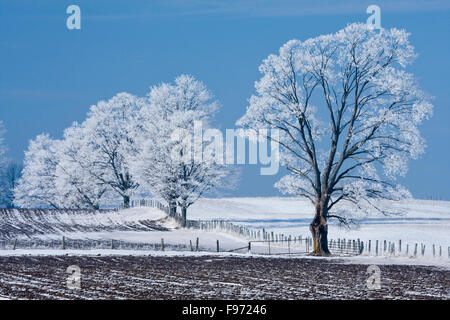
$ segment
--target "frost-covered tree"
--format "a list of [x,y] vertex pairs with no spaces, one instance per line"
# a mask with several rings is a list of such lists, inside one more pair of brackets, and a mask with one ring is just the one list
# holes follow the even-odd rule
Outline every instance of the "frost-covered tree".
[[89,147],[88,142],[90,132],[76,122],[70,127],[64,131],[64,139],[60,141],[58,150],[56,152],[57,166],[56,164],[54,182],[57,192],[55,201],[59,207],[68,208],[80,208],[99,209],[108,187],[100,180],[107,172],[98,172],[96,165],[101,159],[98,152]]
[[212,101],[212,96],[203,83],[187,75],[181,75],[175,79],[175,84],[163,84],[152,87],[146,102],[142,105],[136,120],[135,133],[135,142],[136,150],[132,165],[133,172],[152,193],[166,200],[172,212],[176,212],[176,206],[180,207],[182,219],[185,223],[188,207],[206,192],[220,185],[227,172],[221,164],[194,158],[192,151],[188,157],[187,154],[191,151],[194,125],[194,121],[199,121],[207,125],[211,119],[217,105]]
[[90,175],[95,177],[98,182],[106,186],[122,197],[124,206],[128,208],[131,196],[138,186],[134,178],[130,174],[128,160],[128,155],[133,149],[133,143],[130,131],[135,120],[135,116],[138,110],[138,98],[128,93],[120,93],[107,101],[100,101],[98,104],[91,107],[88,117],[82,125],[84,132],[84,142],[86,146],[91,152],[96,154],[90,170]]
[[409,34],[403,30],[394,29],[377,31],[364,24],[352,24],[334,34],[324,35],[304,41],[292,40],[281,47],[278,55],[270,55],[259,68],[263,76],[256,84],[256,94],[252,96],[246,114],[237,122],[242,126],[255,129],[266,127],[278,128],[281,132],[279,143],[283,151],[280,159],[290,173],[275,185],[285,193],[303,196],[311,200],[315,207],[314,217],[310,226],[314,242],[314,255],[329,255],[327,242],[328,220],[334,218],[345,224],[351,222],[351,213],[380,211],[386,214],[392,213],[387,200],[397,200],[410,196],[407,190],[395,182],[395,177],[406,174],[408,158],[416,158],[424,152],[425,145],[418,129],[419,124],[432,114],[432,106],[412,75],[404,70],[415,58],[414,51],[408,40]]
[[88,208],[97,209],[103,204],[112,204],[114,193],[122,198],[125,207],[129,206],[130,197],[138,185],[130,174],[127,161],[129,153],[133,151],[133,143],[129,130],[132,126],[134,115],[138,110],[136,97],[126,93],[121,93],[107,101],[101,101],[90,109],[87,119],[81,124],[75,123],[64,132],[64,138],[59,141],[52,140],[46,135],[39,136],[33,141],[25,155],[25,163],[24,174],[15,190],[15,203],[19,206],[48,206],[64,208]]
[[24,166],[21,177],[18,181],[17,185],[14,189],[14,205],[20,207],[32,208],[39,207],[49,207],[58,208],[58,201],[59,197],[58,192],[55,186],[55,173],[58,162],[57,151],[59,147],[60,141],[51,139],[48,134],[41,134],[29,143],[28,149],[25,153]]
[[64,140],[53,140],[46,134],[41,134],[31,141],[25,154],[24,165],[22,172],[22,176],[18,179],[17,184],[14,188],[14,206],[29,208],[41,207],[64,208],[86,208],[95,209],[99,208],[101,200],[105,193],[106,187],[97,181],[94,176],[89,174],[94,162],[96,154],[86,147],[84,132],[77,123],[64,131]]

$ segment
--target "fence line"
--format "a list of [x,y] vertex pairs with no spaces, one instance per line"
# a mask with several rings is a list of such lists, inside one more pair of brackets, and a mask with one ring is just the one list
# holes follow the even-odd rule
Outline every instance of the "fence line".
[[[270,232],[264,229],[252,229],[223,220],[215,219],[213,220],[186,220],[186,228],[205,230],[217,230],[238,236],[246,239],[253,243],[263,242],[268,244],[270,254],[270,244],[278,243],[290,245],[291,244],[295,245],[297,244],[304,245],[306,253],[312,250],[314,240],[310,237],[294,236]],[[329,239],[328,246],[332,253],[350,254],[354,254],[358,255],[362,254],[371,255],[388,255],[392,256],[399,255],[411,256],[415,257],[420,256],[425,256],[427,247],[421,242],[419,251],[418,243],[414,243],[414,249],[409,247],[410,243],[403,242],[404,246],[402,246],[402,240],[399,240],[397,247],[395,242],[375,240],[374,246],[371,240],[365,241],[358,239],[340,239]],[[156,200],[139,199],[131,201],[130,206],[134,207],[139,206],[144,206],[153,207],[163,211],[170,216],[175,219],[178,225],[182,226],[183,219],[175,212],[170,212],[169,207]],[[443,257],[443,247],[432,244],[432,257]],[[450,245],[447,248],[447,255],[450,259]],[[245,247],[233,249],[236,251],[245,249]]]
[[[278,234],[273,232],[269,232],[264,229],[254,229],[232,223],[226,220],[215,219],[211,220],[186,220],[185,228],[192,229],[196,229],[208,231],[209,230],[213,231],[218,230],[241,237],[252,240],[279,241],[287,241],[290,236],[283,234]],[[168,206],[155,199],[139,199],[130,201],[130,207],[151,207],[156,208],[166,213],[166,214],[174,219],[179,227],[183,226],[183,219],[177,212],[171,212]],[[123,210],[123,204],[118,208]],[[302,239],[301,234],[297,239]]]
[[[269,255],[305,255],[311,252],[313,242],[310,237],[303,238],[299,237],[285,240],[249,240],[247,245],[232,249],[226,248],[221,249],[219,245],[219,240],[216,241],[216,245],[199,247],[200,240],[197,236],[194,243],[190,239],[189,244],[166,243],[162,237],[160,242],[151,243],[135,242],[131,242],[111,239],[105,240],[93,240],[71,239],[63,236],[58,240],[34,240],[22,239],[0,240],[0,250],[35,249],[89,250],[102,249],[137,250],[166,251],[164,250],[181,251],[228,252],[236,252]],[[417,249],[419,244],[415,243],[414,250],[410,250],[409,242],[404,247],[398,246],[398,251],[394,246],[394,242],[386,242],[386,250],[379,245],[378,252],[372,246],[371,240],[365,242],[351,239],[332,239],[328,241],[331,254],[352,255],[404,256],[411,257],[425,256],[426,250],[426,246],[421,244],[419,252]],[[445,258],[442,247],[434,245],[435,250],[430,252],[434,257]],[[447,247],[447,256],[450,260],[450,247]],[[403,242],[399,239],[399,243]]]
[[[232,234],[250,239],[257,239],[261,240],[265,232],[257,229],[252,229],[223,220],[186,220],[185,224],[185,228],[191,229],[208,230],[220,230]],[[155,199],[139,199],[139,200],[130,200],[130,207],[149,207],[156,208],[166,213],[166,214],[174,219],[179,227],[183,226],[183,219],[179,214],[170,210],[168,206]],[[285,235],[274,235],[278,238],[282,239]],[[118,209],[124,209],[123,204]],[[274,236],[273,232],[271,236]]]
[[23,239],[7,240],[0,240],[0,250],[36,249],[50,249],[73,250],[93,250],[100,249],[129,250],[133,250],[162,251],[166,250],[181,251],[187,251],[189,247],[185,244],[165,244],[163,239],[158,243],[131,242],[127,241],[110,239],[106,240],[95,240],[71,239],[64,236],[58,240],[55,239],[51,240],[27,240]]

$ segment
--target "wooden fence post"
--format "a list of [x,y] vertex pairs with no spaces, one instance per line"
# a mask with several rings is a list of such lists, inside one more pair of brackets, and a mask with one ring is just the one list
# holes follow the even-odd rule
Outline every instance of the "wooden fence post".
[[379,240],[376,240],[376,256],[378,256],[379,242]]
[[161,250],[164,251],[165,251],[164,243],[164,239],[162,237],[161,240]]
[[248,253],[252,252],[251,251],[251,243],[249,240],[248,245]]
[[65,247],[65,238],[63,235],[62,240],[62,248],[64,251]]
[[219,240],[216,241],[217,248],[217,252],[221,251],[219,249]]
[[199,246],[199,239],[197,236],[196,241],[196,246],[195,251],[198,252]]
[[190,251],[193,251],[192,239],[191,241],[190,239]]
[[418,245],[419,244],[415,243],[414,255],[416,258],[417,255],[417,251]]
[[17,241],[17,237],[14,241],[13,250],[16,250]]
[[114,249],[113,244],[113,239],[111,239],[110,245],[110,249]]

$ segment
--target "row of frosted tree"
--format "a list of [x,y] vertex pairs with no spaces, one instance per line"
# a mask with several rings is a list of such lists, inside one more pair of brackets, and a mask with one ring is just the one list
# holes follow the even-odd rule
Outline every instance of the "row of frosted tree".
[[[409,159],[419,157],[425,151],[425,143],[419,132],[419,125],[433,113],[430,99],[420,88],[414,76],[405,69],[416,57],[407,32],[393,28],[377,30],[364,24],[351,24],[342,30],[303,41],[291,40],[281,47],[278,54],[269,55],[259,68],[263,76],[255,84],[256,93],[251,96],[246,112],[237,124],[246,130],[279,129],[280,162],[287,172],[275,186],[286,194],[299,196],[310,200],[314,209],[310,228],[314,242],[314,254],[328,255],[328,221],[333,218],[344,224],[354,222],[355,215],[366,214],[376,211],[384,214],[399,213],[392,201],[409,198],[411,194],[395,180],[407,173]],[[92,107],[86,120],[67,129],[62,140],[51,140],[48,135],[41,135],[31,142],[25,157],[23,176],[15,190],[15,203],[19,206],[86,207],[97,208],[108,199],[121,196],[126,207],[131,197],[140,187],[166,200],[172,211],[178,206],[185,217],[187,207],[205,192],[223,183],[227,174],[225,168],[216,164],[183,160],[183,148],[177,148],[179,141],[169,138],[177,127],[192,130],[193,121],[197,120],[209,123],[215,107],[210,94],[203,84],[188,76],[180,76],[173,85],[163,84],[152,88],[144,99],[124,93]],[[168,156],[174,150],[179,150],[178,157]]]
[[125,207],[129,207],[131,196],[137,193],[149,194],[164,199],[175,212],[177,207],[185,219],[188,207],[206,192],[219,185],[223,185],[227,172],[226,167],[210,162],[194,162],[194,158],[183,157],[186,148],[185,137],[175,135],[176,130],[183,129],[191,133],[194,121],[201,121],[206,124],[211,122],[217,106],[204,84],[188,75],[181,75],[175,79],[174,85],[165,83],[150,88],[150,92],[144,97],[139,97],[126,93],[120,93],[106,101],[101,101],[91,107],[84,122],[74,123],[64,131],[63,138],[59,140],[51,139],[48,134],[41,134],[31,141],[25,154],[23,174],[14,190],[15,205],[22,207],[83,208],[96,209],[116,203],[119,198]]

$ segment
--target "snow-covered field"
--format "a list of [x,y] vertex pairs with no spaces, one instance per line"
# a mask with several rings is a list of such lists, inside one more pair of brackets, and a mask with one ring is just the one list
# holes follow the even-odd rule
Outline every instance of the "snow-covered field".
[[26,241],[30,242],[34,240],[44,241],[57,240],[61,241],[62,236],[66,237],[67,244],[70,245],[70,239],[81,240],[109,240],[124,241],[134,243],[154,243],[159,244],[163,238],[165,245],[184,245],[190,247],[191,242],[194,246],[199,237],[199,248],[211,249],[216,247],[217,240],[219,240],[221,250],[227,250],[247,245],[246,239],[222,232],[212,232],[201,230],[188,230],[178,228],[174,220],[158,209],[147,207],[139,207],[117,211],[104,211],[100,212],[68,210],[47,210],[41,211],[37,210],[22,212],[14,210],[0,216],[0,241],[5,240],[11,247],[14,240],[18,238],[18,248]]
[[[183,245],[187,249],[199,239],[199,248],[214,252],[218,240],[222,251],[243,247],[248,244],[247,239],[218,230],[186,230],[177,228],[175,222],[160,211],[154,208],[140,207],[120,211],[102,212],[59,212],[55,211],[28,213],[11,212],[0,217],[2,241],[7,239],[9,248],[13,239],[19,239],[19,249],[20,241],[34,239],[60,241],[62,236],[67,237],[70,246],[70,239],[107,241],[111,239],[135,243],[151,243],[160,244],[162,238],[167,246]],[[395,242],[398,247],[398,240],[402,239],[402,263],[408,262],[416,243],[426,245],[425,257],[421,257],[420,252],[417,258],[412,260],[418,262],[433,259],[433,264],[446,265],[450,261],[447,250],[450,243],[450,202],[415,200],[405,203],[394,203],[406,213],[401,216],[374,216],[364,219],[358,228],[349,230],[332,223],[329,228],[329,239],[360,239],[364,241],[372,240],[372,256],[376,240],[380,240],[380,249],[383,240]],[[309,202],[294,198],[224,198],[220,199],[201,199],[188,210],[188,218],[194,220],[222,219],[254,229],[265,229],[266,231],[303,238],[310,235],[308,227],[312,217],[313,208]],[[267,244],[254,243],[252,247],[252,253],[268,253]],[[290,248],[291,252],[304,252],[304,246],[295,247],[293,243]],[[436,257],[432,258],[432,247],[435,243]],[[277,253],[277,245],[272,245],[271,253]],[[11,250],[3,250],[2,254],[12,254]],[[286,252],[286,244],[278,252]],[[409,255],[405,252],[407,244],[409,248]],[[247,252],[245,249],[237,252]],[[18,249],[15,254],[22,252]]]
[[[336,259],[328,260],[316,258],[291,259],[245,255],[189,253],[175,255],[171,253],[145,255],[140,252],[132,255],[125,253],[116,254],[99,252],[98,255],[82,255],[75,253],[69,255],[23,256],[0,256],[0,297],[11,299],[234,299],[242,300],[253,299],[415,299],[449,299],[448,282],[449,271],[434,267],[411,265],[380,265],[380,287],[371,291],[367,286],[368,266],[358,263],[347,263]],[[67,267],[75,265],[80,268],[80,291],[66,287],[68,278]]]
[[[374,240],[398,242],[401,238],[403,249],[409,244],[422,243],[426,245],[426,252],[431,253],[431,245],[442,246],[443,253],[447,258],[447,248],[450,244],[450,202],[444,201],[414,200],[406,202],[392,203],[404,213],[399,216],[385,216],[381,215],[368,217],[362,220],[358,228],[347,229],[336,224],[331,223],[329,227],[329,239],[343,238],[350,239],[360,239],[364,241]],[[310,201],[294,198],[234,198],[212,199],[201,199],[190,208],[189,219],[224,219],[236,224],[240,224],[252,228],[264,228],[269,231],[295,236],[310,236],[309,227],[314,211]]]

